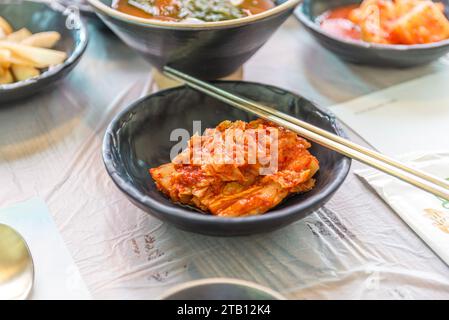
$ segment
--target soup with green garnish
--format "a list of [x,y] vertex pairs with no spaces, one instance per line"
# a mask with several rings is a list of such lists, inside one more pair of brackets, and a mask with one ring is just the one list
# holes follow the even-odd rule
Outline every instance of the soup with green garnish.
[[169,21],[209,22],[221,21],[241,18],[262,12],[274,7],[276,3],[272,0],[116,0],[112,6],[120,12],[143,18],[154,19]]

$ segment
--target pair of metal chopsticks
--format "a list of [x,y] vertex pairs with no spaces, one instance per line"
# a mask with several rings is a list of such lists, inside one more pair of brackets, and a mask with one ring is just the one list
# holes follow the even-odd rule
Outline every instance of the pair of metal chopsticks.
[[272,108],[258,103],[234,94],[186,74],[170,67],[166,66],[163,73],[176,80],[184,83],[190,87],[244,111],[252,113],[262,118],[277,124],[294,132],[314,142],[381,171],[444,199],[449,200],[449,182],[417,169],[411,167],[399,161],[375,151],[359,145],[339,136],[322,129]]

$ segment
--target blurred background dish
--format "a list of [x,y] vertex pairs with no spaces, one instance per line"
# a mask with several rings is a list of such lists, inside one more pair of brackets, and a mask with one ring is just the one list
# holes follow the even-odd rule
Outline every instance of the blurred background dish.
[[261,13],[275,7],[276,5],[275,0],[115,0],[112,5],[113,8],[123,13],[138,17],[163,21],[180,22],[213,22],[237,19],[246,17]]
[[211,278],[208,279],[193,281],[181,284],[171,289],[161,297],[161,300],[284,300],[287,299],[279,293],[275,291],[257,284],[248,281],[226,278]]
[[27,298],[31,293],[34,283],[34,265],[32,256],[28,245],[22,235],[10,226],[0,223],[0,300],[22,300]]
[[175,22],[141,18],[120,12],[112,8],[113,0],[88,0],[96,12],[109,28],[123,41],[138,52],[158,70],[168,64],[194,76],[206,79],[216,79],[225,77],[237,71],[270,37],[292,12],[300,0],[277,0],[275,7],[259,14],[231,20],[214,22]]
[[67,53],[67,58],[63,63],[53,66],[42,72],[39,76],[23,81],[7,84],[0,85],[0,102],[4,102],[29,96],[54,84],[59,80],[65,77],[76,65],[79,61],[87,46],[88,40],[87,28],[81,20],[77,19],[73,25],[68,23],[68,16],[65,12],[65,7],[57,3],[47,3],[27,0],[15,2],[0,0],[0,15],[9,21],[15,31],[25,27],[32,33],[48,31],[56,31],[60,33],[61,38],[56,44],[54,49]]
[[[315,188],[306,193],[293,195],[265,214],[259,216],[226,218],[205,214],[172,202],[157,189],[149,173],[149,169],[170,161],[170,150],[178,142],[170,141],[170,135],[174,129],[183,128],[192,134],[193,121],[201,120],[202,129],[213,127],[225,119],[249,121],[256,118],[252,115],[186,87],[177,87],[150,95],[134,103],[114,118],[106,131],[103,146],[103,158],[107,171],[120,190],[138,207],[161,220],[172,223],[178,227],[193,232],[217,236],[231,236],[252,234],[271,231],[303,218],[323,205],[336,191],[344,181],[349,171],[351,160],[335,152],[314,143],[310,151],[320,161],[320,169],[315,176],[316,182]],[[307,99],[279,88],[262,84],[230,81],[216,83],[219,87],[242,96],[277,108],[282,111],[336,134],[344,135],[333,117],[323,112]]]
[[[429,63],[445,55],[449,50],[449,40],[444,40],[436,42],[423,44],[386,44],[357,41],[326,32],[320,25],[320,16],[327,11],[352,4],[360,4],[362,0],[304,0],[302,4],[296,9],[295,14],[304,26],[317,40],[322,46],[334,53],[342,59],[346,61],[354,63],[385,67],[409,67]],[[449,15],[449,0],[442,0],[441,3],[445,5],[444,12],[447,18]]]

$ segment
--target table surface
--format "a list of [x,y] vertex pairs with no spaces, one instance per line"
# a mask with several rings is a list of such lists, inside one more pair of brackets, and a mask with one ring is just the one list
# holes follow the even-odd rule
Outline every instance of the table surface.
[[[214,238],[183,232],[148,215],[134,206],[117,190],[104,169],[101,157],[101,147],[104,130],[113,116],[133,100],[147,92],[152,83],[150,66],[105,29],[89,24],[90,44],[81,62],[68,78],[51,90],[27,100],[0,106],[0,206],[4,207],[37,195],[45,200],[66,243],[84,279],[94,298],[155,299],[170,287],[189,280],[213,277],[231,277],[253,281],[279,291],[290,298],[305,299],[373,299],[449,298],[449,269],[399,217],[353,174],[353,170],[364,166],[353,162],[352,171],[341,188],[326,206],[304,219],[273,233],[237,238]],[[272,38],[244,67],[245,79],[276,85],[300,94],[324,107],[338,103],[434,72],[447,66],[443,60],[424,67],[402,70],[386,70],[346,64],[319,46],[292,16],[275,34]],[[349,135],[355,142],[364,143],[357,135],[348,130]]]

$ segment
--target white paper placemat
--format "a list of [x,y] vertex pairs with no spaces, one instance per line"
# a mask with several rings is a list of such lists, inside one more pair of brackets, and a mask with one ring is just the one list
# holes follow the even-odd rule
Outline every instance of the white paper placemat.
[[331,106],[330,110],[335,113],[337,117],[365,139],[369,143],[377,149],[387,154],[394,155],[409,153],[414,151],[449,150],[449,71],[444,71],[417,79],[370,94],[339,105]]
[[[405,161],[412,165],[442,178],[449,178],[449,71],[444,71],[411,81],[371,94],[356,99],[349,102],[329,107],[339,119],[345,123],[375,148],[384,153],[392,155]],[[370,184],[374,189],[395,211],[448,265],[449,263],[449,205],[443,200],[380,172],[372,170],[357,171],[358,176]],[[436,154],[434,150],[443,150]],[[400,154],[409,154],[404,157]]]
[[0,210],[0,222],[13,228],[20,233],[27,243],[33,257],[35,270],[35,279],[34,286],[30,299],[36,300],[51,299],[91,299],[90,294],[82,279],[78,270],[64,243],[44,202],[38,198],[34,198],[14,206]]

